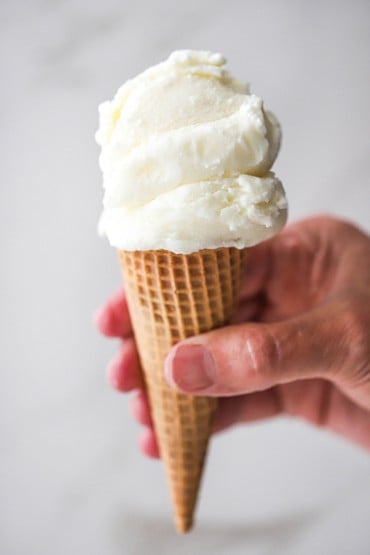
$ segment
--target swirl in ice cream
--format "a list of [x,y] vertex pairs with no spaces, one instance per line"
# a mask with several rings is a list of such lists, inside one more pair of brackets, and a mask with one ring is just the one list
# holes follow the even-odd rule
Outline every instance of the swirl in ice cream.
[[168,59],[126,82],[118,91],[113,100],[99,105],[100,125],[95,138],[101,146],[100,165],[103,173],[104,207],[99,226],[101,232],[107,236],[112,246],[122,250],[151,250],[166,249],[176,253],[186,254],[205,248],[232,246],[240,248],[251,246],[277,233],[285,224],[287,213],[287,202],[281,182],[270,170],[279,150],[281,135],[280,125],[274,115],[264,109],[262,99],[250,93],[248,87],[235,80],[225,68],[225,60],[221,55],[203,51],[174,51]]

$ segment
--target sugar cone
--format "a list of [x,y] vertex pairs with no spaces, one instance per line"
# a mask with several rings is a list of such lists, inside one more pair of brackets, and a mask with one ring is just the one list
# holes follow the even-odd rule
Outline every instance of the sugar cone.
[[162,459],[164,463],[174,508],[176,527],[179,532],[187,532],[191,527],[216,402],[213,398],[187,396],[174,391],[167,386],[163,374],[164,359],[171,347],[180,340],[222,326],[230,320],[238,301],[243,263],[245,252],[234,248],[221,248],[212,250],[204,250],[188,255],[178,255],[165,250],[151,251],[120,251],[119,255],[134,332],[148,394],[155,431]]

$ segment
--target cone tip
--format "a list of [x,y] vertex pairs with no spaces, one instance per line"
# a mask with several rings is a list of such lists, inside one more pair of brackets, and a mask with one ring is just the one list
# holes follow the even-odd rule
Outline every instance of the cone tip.
[[193,525],[193,522],[192,515],[179,515],[176,519],[176,529],[179,534],[185,534],[190,531]]

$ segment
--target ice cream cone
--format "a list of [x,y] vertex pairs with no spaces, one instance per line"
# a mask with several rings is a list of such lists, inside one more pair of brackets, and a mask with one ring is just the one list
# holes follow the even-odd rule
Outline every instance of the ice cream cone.
[[216,403],[215,399],[204,397],[194,397],[181,394],[169,388],[164,379],[163,370],[164,360],[171,347],[180,340],[225,325],[230,319],[238,302],[242,269],[246,251],[233,248],[203,249],[193,254],[175,254],[166,250],[150,251],[119,251],[119,255],[131,317],[148,394],[155,431],[173,502],[176,526],[179,532],[187,532],[191,527]]

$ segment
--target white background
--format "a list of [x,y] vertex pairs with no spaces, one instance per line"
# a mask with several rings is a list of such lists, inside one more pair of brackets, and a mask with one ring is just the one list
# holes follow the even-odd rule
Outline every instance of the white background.
[[281,120],[284,133],[283,149],[275,168],[287,188],[291,220],[318,212],[331,212],[369,226],[370,32],[370,1],[216,1],[139,1],[5,0],[0,7],[1,105],[0,150],[1,331],[0,418],[1,437],[0,474],[1,485],[0,553],[6,555],[55,555],[218,554],[365,555],[370,553],[370,455],[342,440],[297,421],[281,420],[236,429],[213,440],[201,495],[196,529],[188,537],[176,537],[161,464],[142,458],[136,447],[137,427],[127,415],[128,398],[115,393],[105,384],[104,367],[117,346],[99,336],[92,326],[92,313],[121,282],[115,253],[95,232],[102,196],[97,147],[94,142],[98,102],[110,98],[123,81],[164,58],[175,48],[200,48],[224,52],[236,77],[249,82]]

